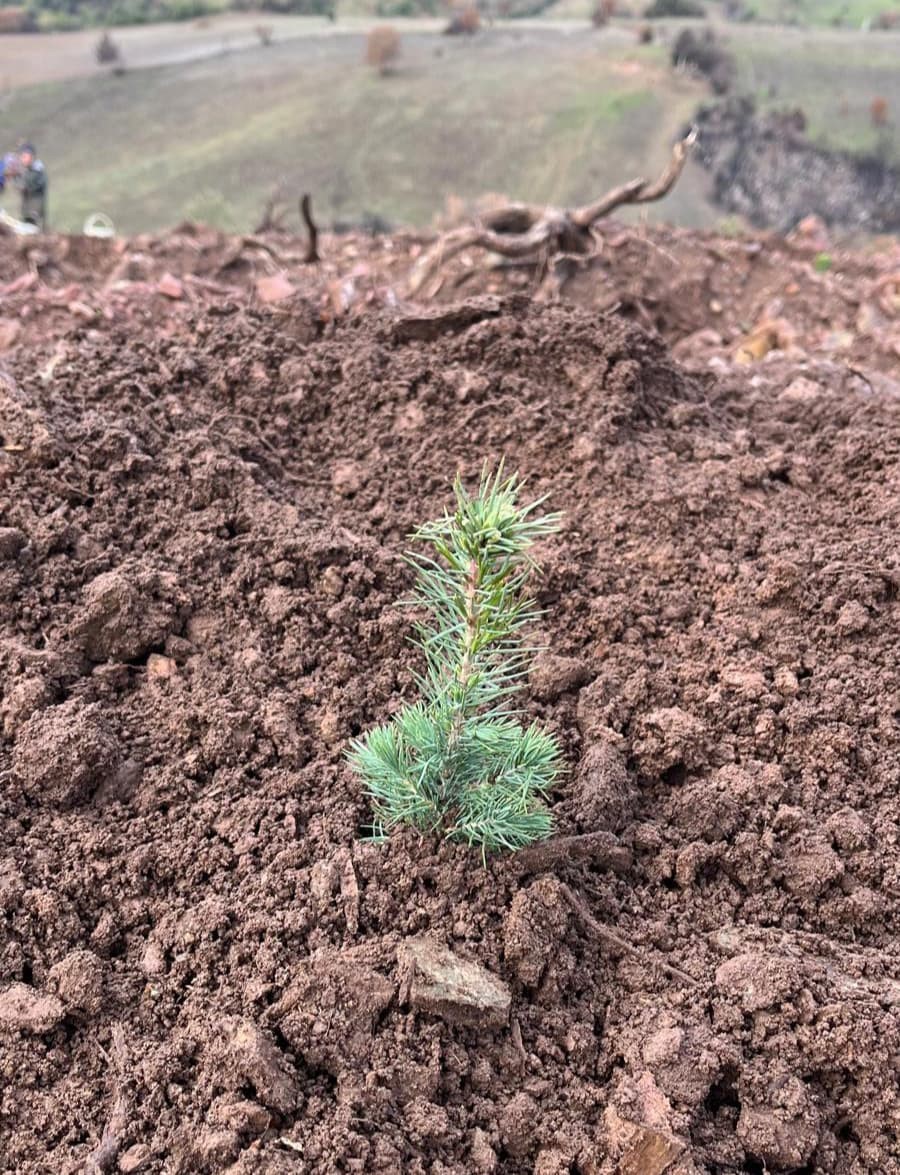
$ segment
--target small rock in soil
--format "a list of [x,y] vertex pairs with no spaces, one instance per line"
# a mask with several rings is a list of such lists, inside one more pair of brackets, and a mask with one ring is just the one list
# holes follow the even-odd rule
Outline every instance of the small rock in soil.
[[865,606],[857,601],[851,601],[843,605],[837,618],[836,625],[838,631],[845,635],[855,635],[863,632],[869,625],[869,614]]
[[271,276],[263,277],[257,280],[256,285],[257,295],[262,303],[271,304],[291,297],[295,292],[295,288],[288,278],[281,274],[276,274]]
[[570,907],[562,895],[562,885],[554,878],[541,878],[516,894],[507,915],[504,932],[504,958],[522,984],[535,988],[539,984],[547,966],[565,935],[569,920]]
[[50,970],[49,979],[67,1010],[92,1015],[99,1013],[103,1005],[103,964],[96,954],[88,950],[77,950],[72,952]]
[[618,1156],[617,1175],[661,1175],[668,1172],[685,1149],[683,1141],[676,1137],[671,1123],[672,1107],[649,1071],[644,1071],[638,1078],[626,1077],[615,1091],[613,1102],[603,1111],[607,1145],[611,1153]]
[[266,1108],[253,1101],[224,1094],[210,1106],[207,1117],[210,1124],[243,1135],[261,1135],[272,1123],[272,1115]]
[[408,988],[409,1004],[417,1010],[438,1015],[447,1021],[482,1027],[503,1027],[508,1021],[512,995],[507,986],[479,964],[463,960],[447,948],[424,937],[407,940],[398,949],[398,962]]
[[821,397],[823,389],[821,385],[801,375],[789,383],[780,394],[779,399],[785,402],[800,404],[808,404]]
[[796,697],[799,692],[799,681],[797,675],[787,666],[780,666],[775,670],[774,680],[774,684],[777,691],[785,698],[791,698]]
[[563,694],[577,689],[587,683],[593,677],[589,667],[582,659],[560,656],[546,651],[539,654],[533,663],[529,676],[529,680],[532,694],[540,701],[551,701]]
[[157,284],[157,289],[160,294],[172,300],[178,300],[184,297],[184,287],[182,281],[170,273],[167,272],[162,275]]
[[299,1099],[299,1089],[296,1081],[289,1071],[287,1060],[262,1030],[250,1020],[242,1019],[232,1023],[227,1037],[226,1056],[238,1084],[250,1083],[262,1103],[279,1113],[286,1115],[296,1110]]
[[206,1128],[202,1130],[193,1148],[194,1156],[208,1168],[217,1171],[222,1169],[223,1165],[236,1158],[241,1148],[241,1137],[236,1131]]
[[155,647],[163,644],[185,602],[175,577],[169,573],[130,567],[104,573],[96,577],[86,588],[83,603],[72,625],[71,632],[90,660],[98,662],[109,660],[137,660]]
[[139,1172],[147,1170],[152,1156],[149,1147],[144,1144],[135,1144],[127,1149],[119,1156],[118,1169],[122,1175],[138,1175]]
[[177,671],[177,667],[175,662],[172,658],[164,656],[160,654],[153,653],[148,657],[147,664],[147,668],[148,676],[155,679],[166,679],[174,676]]
[[55,995],[42,993],[23,983],[14,983],[0,991],[0,1033],[19,1032],[38,1034],[49,1031],[63,1020],[65,1012],[62,1002]]
[[159,943],[152,939],[147,944],[141,957],[140,966],[143,973],[149,978],[155,977],[162,974],[165,970],[165,959],[163,950]]
[[664,1175],[667,1171],[675,1175],[672,1165],[684,1152],[684,1143],[671,1135],[636,1124],[633,1140],[623,1155],[618,1168],[619,1175]]
[[118,743],[100,717],[99,707],[87,706],[73,699],[65,703],[34,714],[19,730],[13,756],[13,771],[25,794],[39,803],[53,807],[68,808],[87,801],[108,776],[117,769],[120,760]]

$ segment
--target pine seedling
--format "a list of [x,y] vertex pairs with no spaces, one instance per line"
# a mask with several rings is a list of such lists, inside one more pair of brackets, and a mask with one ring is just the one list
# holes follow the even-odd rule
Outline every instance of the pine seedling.
[[515,850],[549,835],[553,825],[544,799],[561,767],[557,741],[534,724],[522,726],[509,701],[522,682],[535,649],[523,644],[523,631],[539,614],[524,590],[530,573],[537,568],[529,552],[535,540],[558,529],[559,515],[537,513],[544,499],[520,507],[518,476],[504,477],[502,466],[493,474],[484,470],[476,496],[470,496],[457,476],[454,512],[423,526],[411,536],[414,541],[429,544],[432,553],[409,553],[406,558],[418,577],[411,603],[431,616],[415,625],[415,641],[425,662],[416,679],[421,699],[401,710],[390,723],[377,727],[351,745],[348,758],[374,802],[376,829],[382,834],[402,823],[426,832],[440,831],[447,837],[489,850]]

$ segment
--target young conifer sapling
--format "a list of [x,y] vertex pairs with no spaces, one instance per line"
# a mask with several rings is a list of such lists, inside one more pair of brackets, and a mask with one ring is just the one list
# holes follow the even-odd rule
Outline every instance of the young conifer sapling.
[[470,497],[458,476],[455,483],[455,510],[415,531],[412,540],[429,544],[432,552],[406,555],[418,576],[412,604],[431,615],[416,624],[414,641],[424,656],[424,670],[416,678],[421,700],[403,708],[390,723],[377,727],[351,745],[348,758],[374,802],[376,828],[384,832],[401,823],[491,850],[515,850],[549,835],[553,824],[544,799],[561,768],[558,742],[535,724],[523,725],[509,703],[526,673],[534,650],[522,644],[523,629],[539,615],[524,589],[535,564],[529,551],[535,540],[558,529],[559,515],[537,513],[544,499],[519,506],[520,478],[504,477],[502,466],[495,473],[483,472],[477,494]]

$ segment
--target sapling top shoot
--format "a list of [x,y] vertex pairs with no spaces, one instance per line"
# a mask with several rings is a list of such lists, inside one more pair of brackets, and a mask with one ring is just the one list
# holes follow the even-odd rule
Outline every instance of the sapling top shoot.
[[383,833],[402,823],[489,850],[515,850],[550,835],[553,823],[544,798],[561,768],[558,742],[535,724],[523,725],[511,707],[511,698],[520,686],[535,650],[522,643],[523,631],[539,614],[524,588],[535,564],[529,552],[534,542],[558,529],[559,515],[538,513],[543,499],[519,506],[520,478],[504,476],[502,465],[495,473],[483,472],[477,493],[471,497],[458,476],[454,484],[455,510],[415,531],[412,540],[429,545],[430,551],[405,556],[418,575],[412,604],[429,618],[416,622],[414,642],[422,652],[423,666],[416,679],[421,698],[350,745],[349,761],[362,780],[374,804],[376,829]]

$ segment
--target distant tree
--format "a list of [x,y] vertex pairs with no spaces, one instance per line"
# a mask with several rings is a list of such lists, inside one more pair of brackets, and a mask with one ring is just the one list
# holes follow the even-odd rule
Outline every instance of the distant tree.
[[706,14],[705,6],[695,0],[654,0],[643,14],[646,19],[673,18],[705,18]]
[[477,8],[471,5],[454,11],[448,24],[443,30],[446,35],[472,35],[478,32],[481,27],[481,17]]
[[595,28],[599,28],[604,27],[615,14],[616,10],[616,0],[597,0],[593,8],[591,16],[591,21]]
[[871,100],[870,109],[870,118],[871,122],[874,127],[882,127],[886,126],[889,120],[889,108],[887,100],[881,96],[877,96]]
[[735,62],[731,55],[707,28],[701,35],[688,28],[683,30],[679,35],[672,50],[672,62],[674,66],[686,65],[696,70],[708,79],[715,94],[725,94],[730,90],[734,80]]
[[372,29],[367,37],[365,60],[383,76],[389,73],[400,54],[401,43],[399,34],[393,26],[383,24]]
[[120,48],[109,32],[105,31],[95,45],[95,55],[97,63],[102,66],[114,66],[122,64],[122,56]]
[[29,8],[21,7],[0,7],[0,34],[33,33],[38,31],[38,23],[36,13]]
[[602,28],[610,22],[616,13],[616,0],[596,0],[591,12],[591,24],[596,28]]

